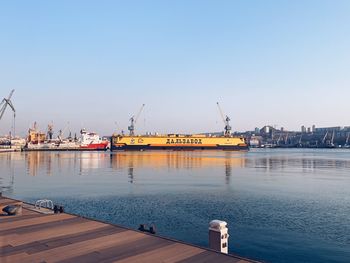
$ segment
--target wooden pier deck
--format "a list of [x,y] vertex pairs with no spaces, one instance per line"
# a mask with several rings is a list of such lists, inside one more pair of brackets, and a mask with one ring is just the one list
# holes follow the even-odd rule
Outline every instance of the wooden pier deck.
[[[150,234],[73,215],[65,213],[57,214],[44,214],[31,210],[31,205],[23,203],[22,215],[8,216],[0,215],[0,262],[19,262],[23,263],[30,262],[124,262],[183,262],[201,262],[246,263],[254,261],[220,253],[207,249]],[[16,200],[0,197],[0,207],[8,204],[20,202]]]

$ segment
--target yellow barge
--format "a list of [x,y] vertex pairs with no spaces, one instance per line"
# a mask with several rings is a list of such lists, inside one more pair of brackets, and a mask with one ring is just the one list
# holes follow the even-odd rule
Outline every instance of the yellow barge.
[[223,135],[219,136],[209,136],[200,134],[196,135],[169,134],[167,135],[135,135],[134,131],[136,122],[144,106],[144,103],[142,106],[136,117],[132,116],[130,119],[131,123],[128,129],[130,133],[129,135],[119,134],[113,134],[111,138],[111,151],[126,150],[137,150],[141,151],[146,150],[219,150],[217,149],[226,150],[248,150],[248,146],[243,137],[231,135],[230,119],[228,116],[224,117],[218,102],[217,104],[225,126]]
[[212,149],[217,150],[217,149],[228,150],[247,150],[248,147],[243,137],[238,137],[230,136],[231,137],[222,136],[189,135],[172,134],[166,135],[156,135],[152,136],[148,135],[137,136],[127,135],[121,135],[115,134],[112,136],[111,151],[124,150],[198,150],[208,150]]

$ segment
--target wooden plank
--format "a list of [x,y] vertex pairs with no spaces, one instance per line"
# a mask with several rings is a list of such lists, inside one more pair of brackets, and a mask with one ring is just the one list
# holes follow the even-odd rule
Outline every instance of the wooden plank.
[[97,250],[122,244],[125,244],[138,239],[143,239],[148,236],[134,231],[129,230],[120,233],[114,234],[107,236],[80,242],[48,250],[30,255],[25,253],[2,257],[7,260],[12,260],[23,263],[42,262],[42,261],[53,262],[58,262],[66,259],[93,252]]
[[14,222],[9,222],[11,221],[5,222],[0,222],[0,229],[14,229],[20,227],[38,224],[42,224],[44,223],[51,222],[55,221],[62,220],[75,217],[75,216],[67,214],[55,214],[51,215],[48,215],[41,217],[32,218],[18,221]]
[[[22,245],[14,246],[7,245],[7,246],[0,247],[1,255],[6,256],[18,253],[26,252],[28,254],[36,253],[40,251],[49,249],[74,243],[75,242],[80,242],[86,240],[100,237],[112,234],[121,232],[126,230],[121,228],[117,228],[113,226],[107,225],[103,227],[96,229],[89,229],[88,231],[81,233],[76,233],[58,237],[50,238],[38,241],[30,242]],[[38,249],[37,243],[45,244],[45,249]],[[35,249],[32,248],[35,247]]]
[[15,203],[20,202],[22,203],[22,201],[11,199],[5,198],[1,198],[0,201],[1,206],[3,204]]
[[9,257],[3,256],[5,257],[0,257],[0,262],[3,263],[9,263],[22,262],[21,260],[28,257],[28,254],[24,253],[19,253],[21,254],[17,254]]
[[139,240],[135,240],[129,243],[123,243],[119,245],[103,249],[95,250],[99,253],[93,255],[88,259],[83,255],[65,260],[66,261],[60,261],[60,263],[77,262],[83,262],[88,263],[99,262],[103,263],[112,262],[116,260],[120,260],[137,254],[146,252],[147,251],[152,250],[171,245],[173,242],[168,240],[148,235],[145,235],[144,239]]
[[19,234],[24,234],[29,232],[33,232],[47,228],[50,228],[62,225],[68,225],[74,223],[74,224],[79,223],[88,222],[88,220],[80,217],[71,217],[73,218],[63,219],[65,220],[52,221],[40,224],[28,225],[16,228],[12,228],[8,229],[0,230],[0,235]]
[[34,212],[30,213],[28,213],[28,210],[24,209],[22,209],[22,215],[4,216],[0,216],[0,224],[3,223],[8,222],[12,222],[19,221],[32,218],[37,218],[42,216],[46,216],[43,214],[39,214]]
[[37,241],[49,238],[56,237],[64,236],[69,234],[83,232],[87,231],[91,229],[96,229],[105,226],[104,224],[97,222],[93,221],[89,221],[84,223],[65,225],[60,226],[47,229],[43,229],[40,231],[29,233],[17,235],[18,234],[13,234],[5,236],[0,240],[0,246],[6,245],[10,245],[15,246],[22,245],[32,241]]
[[184,259],[191,257],[200,253],[205,250],[199,248],[186,245],[179,243],[174,243],[168,246],[153,250],[133,256],[120,260],[113,261],[113,262],[124,263],[134,262],[135,263],[170,263],[177,262]]

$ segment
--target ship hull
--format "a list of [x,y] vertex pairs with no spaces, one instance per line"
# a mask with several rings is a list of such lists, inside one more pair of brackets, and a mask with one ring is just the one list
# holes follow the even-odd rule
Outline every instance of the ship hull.
[[28,145],[23,148],[23,151],[106,151],[107,149],[108,144],[103,143],[99,144],[80,145],[75,143],[73,144],[66,144],[68,145],[62,144],[57,145],[53,144],[32,144]]
[[96,144],[81,145],[80,148],[80,149],[85,150],[99,150],[104,151],[102,150],[107,150],[108,146],[108,143],[98,143]]
[[64,147],[25,147],[21,149],[24,151],[105,151],[108,149],[106,148],[83,148],[78,146],[76,147],[66,146],[68,147],[62,146]]
[[249,149],[247,145],[245,145],[239,146],[241,145],[233,146],[204,146],[200,147],[196,146],[158,146],[144,145],[140,146],[136,145],[132,145],[114,146],[114,145],[111,147],[111,151],[135,151],[156,150],[165,150],[184,151],[205,150],[217,150],[238,151],[242,151],[247,150]]
[[105,151],[108,149],[95,148],[97,149],[91,148],[83,148],[77,147],[75,148],[67,147],[65,148],[23,148],[22,150],[27,152],[30,151]]
[[195,135],[182,135],[160,136],[135,136],[113,135],[111,139],[111,151],[124,151],[128,150],[132,151],[157,150],[174,150],[178,151],[208,150],[221,150],[234,151],[249,150],[248,146],[245,142],[244,138],[240,137],[214,137]]

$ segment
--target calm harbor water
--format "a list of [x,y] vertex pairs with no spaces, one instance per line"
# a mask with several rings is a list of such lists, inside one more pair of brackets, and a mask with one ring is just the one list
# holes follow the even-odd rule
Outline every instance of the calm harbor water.
[[274,149],[254,149],[248,152],[199,151],[187,152],[124,152],[111,154],[107,152],[52,152],[0,153],[0,187],[4,195],[32,202],[38,199],[47,198],[64,205],[67,211],[94,218],[135,228],[141,223],[155,224],[159,234],[203,246],[208,246],[208,223],[213,219],[220,219],[228,222],[230,236],[229,243],[229,251],[238,255],[268,262],[350,262],[350,150]]

